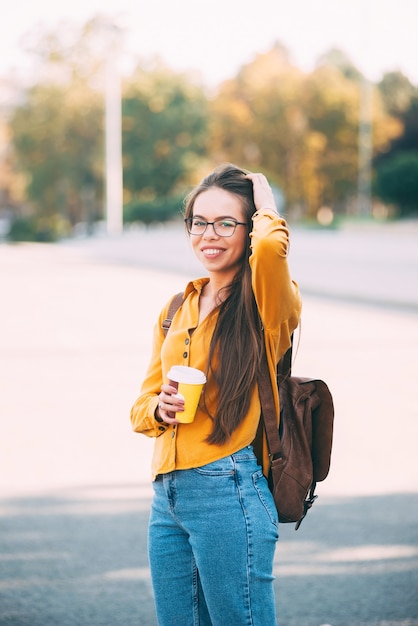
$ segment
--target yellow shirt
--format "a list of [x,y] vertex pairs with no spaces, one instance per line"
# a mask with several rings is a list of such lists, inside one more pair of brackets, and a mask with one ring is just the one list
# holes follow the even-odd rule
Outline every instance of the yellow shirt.
[[[260,417],[260,405],[257,387],[254,390],[247,415],[228,441],[222,445],[207,444],[205,440],[212,430],[213,422],[200,404],[192,424],[163,425],[156,421],[154,416],[162,383],[167,381],[167,373],[172,365],[187,365],[207,372],[209,347],[219,312],[217,308],[198,325],[200,293],[210,278],[201,278],[188,283],[184,293],[184,302],[174,316],[166,338],[162,329],[162,321],[167,317],[169,301],[161,312],[154,330],[152,357],[140,394],[131,411],[131,423],[134,431],[156,438],[152,464],[152,478],[161,473],[201,466],[227,456],[252,443],[255,438]],[[274,211],[268,209],[257,212],[253,215],[253,229],[251,233],[251,255],[249,261],[252,272],[252,285],[264,331],[268,363],[271,376],[275,382],[277,362],[290,345],[292,332],[297,326],[301,308],[299,291],[295,282],[291,280],[287,260],[289,234],[285,221]],[[210,414],[216,415],[217,391],[213,380],[209,374],[205,389],[206,404]],[[268,470],[268,460],[264,441],[263,468],[266,475]],[[276,407],[279,416],[279,402],[277,390],[274,383]]]

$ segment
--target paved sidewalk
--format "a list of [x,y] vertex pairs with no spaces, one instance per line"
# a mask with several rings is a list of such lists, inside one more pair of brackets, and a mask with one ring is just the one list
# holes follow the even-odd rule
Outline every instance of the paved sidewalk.
[[[171,295],[185,286],[185,273],[173,273],[99,258],[81,246],[0,245],[0,347],[0,626],[156,626],[146,554],[146,527],[150,498],[149,470],[152,442],[131,432],[128,414],[148,362],[152,328],[158,311]],[[335,397],[336,419],[331,475],[318,489],[320,498],[297,534],[288,526],[281,527],[282,539],[277,552],[277,600],[281,626],[418,626],[418,465],[415,458],[418,433],[416,382],[418,343],[418,317],[413,313],[305,297],[301,343],[293,371],[326,379]]]
[[[300,284],[304,295],[321,296],[335,300],[348,301],[358,304],[374,305],[418,313],[418,220],[409,221],[351,228],[339,230],[292,228],[289,260],[292,274]],[[69,241],[67,245],[77,249],[91,259],[150,268],[196,276],[202,274],[202,267],[196,259],[187,241],[181,221],[169,224],[133,230],[112,238],[102,237]]]

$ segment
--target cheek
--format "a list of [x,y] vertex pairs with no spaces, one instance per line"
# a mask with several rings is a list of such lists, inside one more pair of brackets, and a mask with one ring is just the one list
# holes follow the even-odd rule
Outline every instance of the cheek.
[[237,247],[240,251],[240,254],[243,255],[245,254],[250,245],[249,237],[246,230],[244,234],[240,236],[239,242],[237,243]]
[[198,250],[198,246],[200,238],[201,237],[191,236],[190,235],[190,239],[189,239],[192,250],[194,251]]

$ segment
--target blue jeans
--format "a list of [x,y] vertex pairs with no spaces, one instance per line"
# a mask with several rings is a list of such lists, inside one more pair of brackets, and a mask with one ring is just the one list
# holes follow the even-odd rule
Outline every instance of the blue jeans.
[[154,494],[149,526],[148,549],[158,622],[160,626],[276,626],[276,618],[272,571],[275,548],[278,537],[278,519],[273,499],[252,448],[248,446],[230,456],[197,468],[175,471],[158,477],[154,484]]

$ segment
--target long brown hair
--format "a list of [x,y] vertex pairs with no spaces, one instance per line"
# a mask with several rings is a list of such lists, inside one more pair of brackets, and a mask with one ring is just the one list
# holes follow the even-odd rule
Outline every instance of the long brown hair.
[[218,187],[231,193],[238,197],[242,205],[247,223],[247,244],[240,267],[228,289],[228,295],[220,306],[219,315],[211,341],[209,353],[209,371],[218,386],[217,411],[216,416],[211,416],[214,422],[213,431],[207,439],[208,443],[221,445],[226,442],[245,417],[249,409],[251,397],[260,363],[262,339],[258,312],[252,288],[251,271],[249,263],[250,249],[250,232],[252,228],[252,216],[256,210],[254,203],[252,182],[246,178],[246,172],[234,165],[228,163],[218,167],[201,182],[187,197],[185,203],[185,217],[192,217],[195,199],[203,192],[212,187]]

